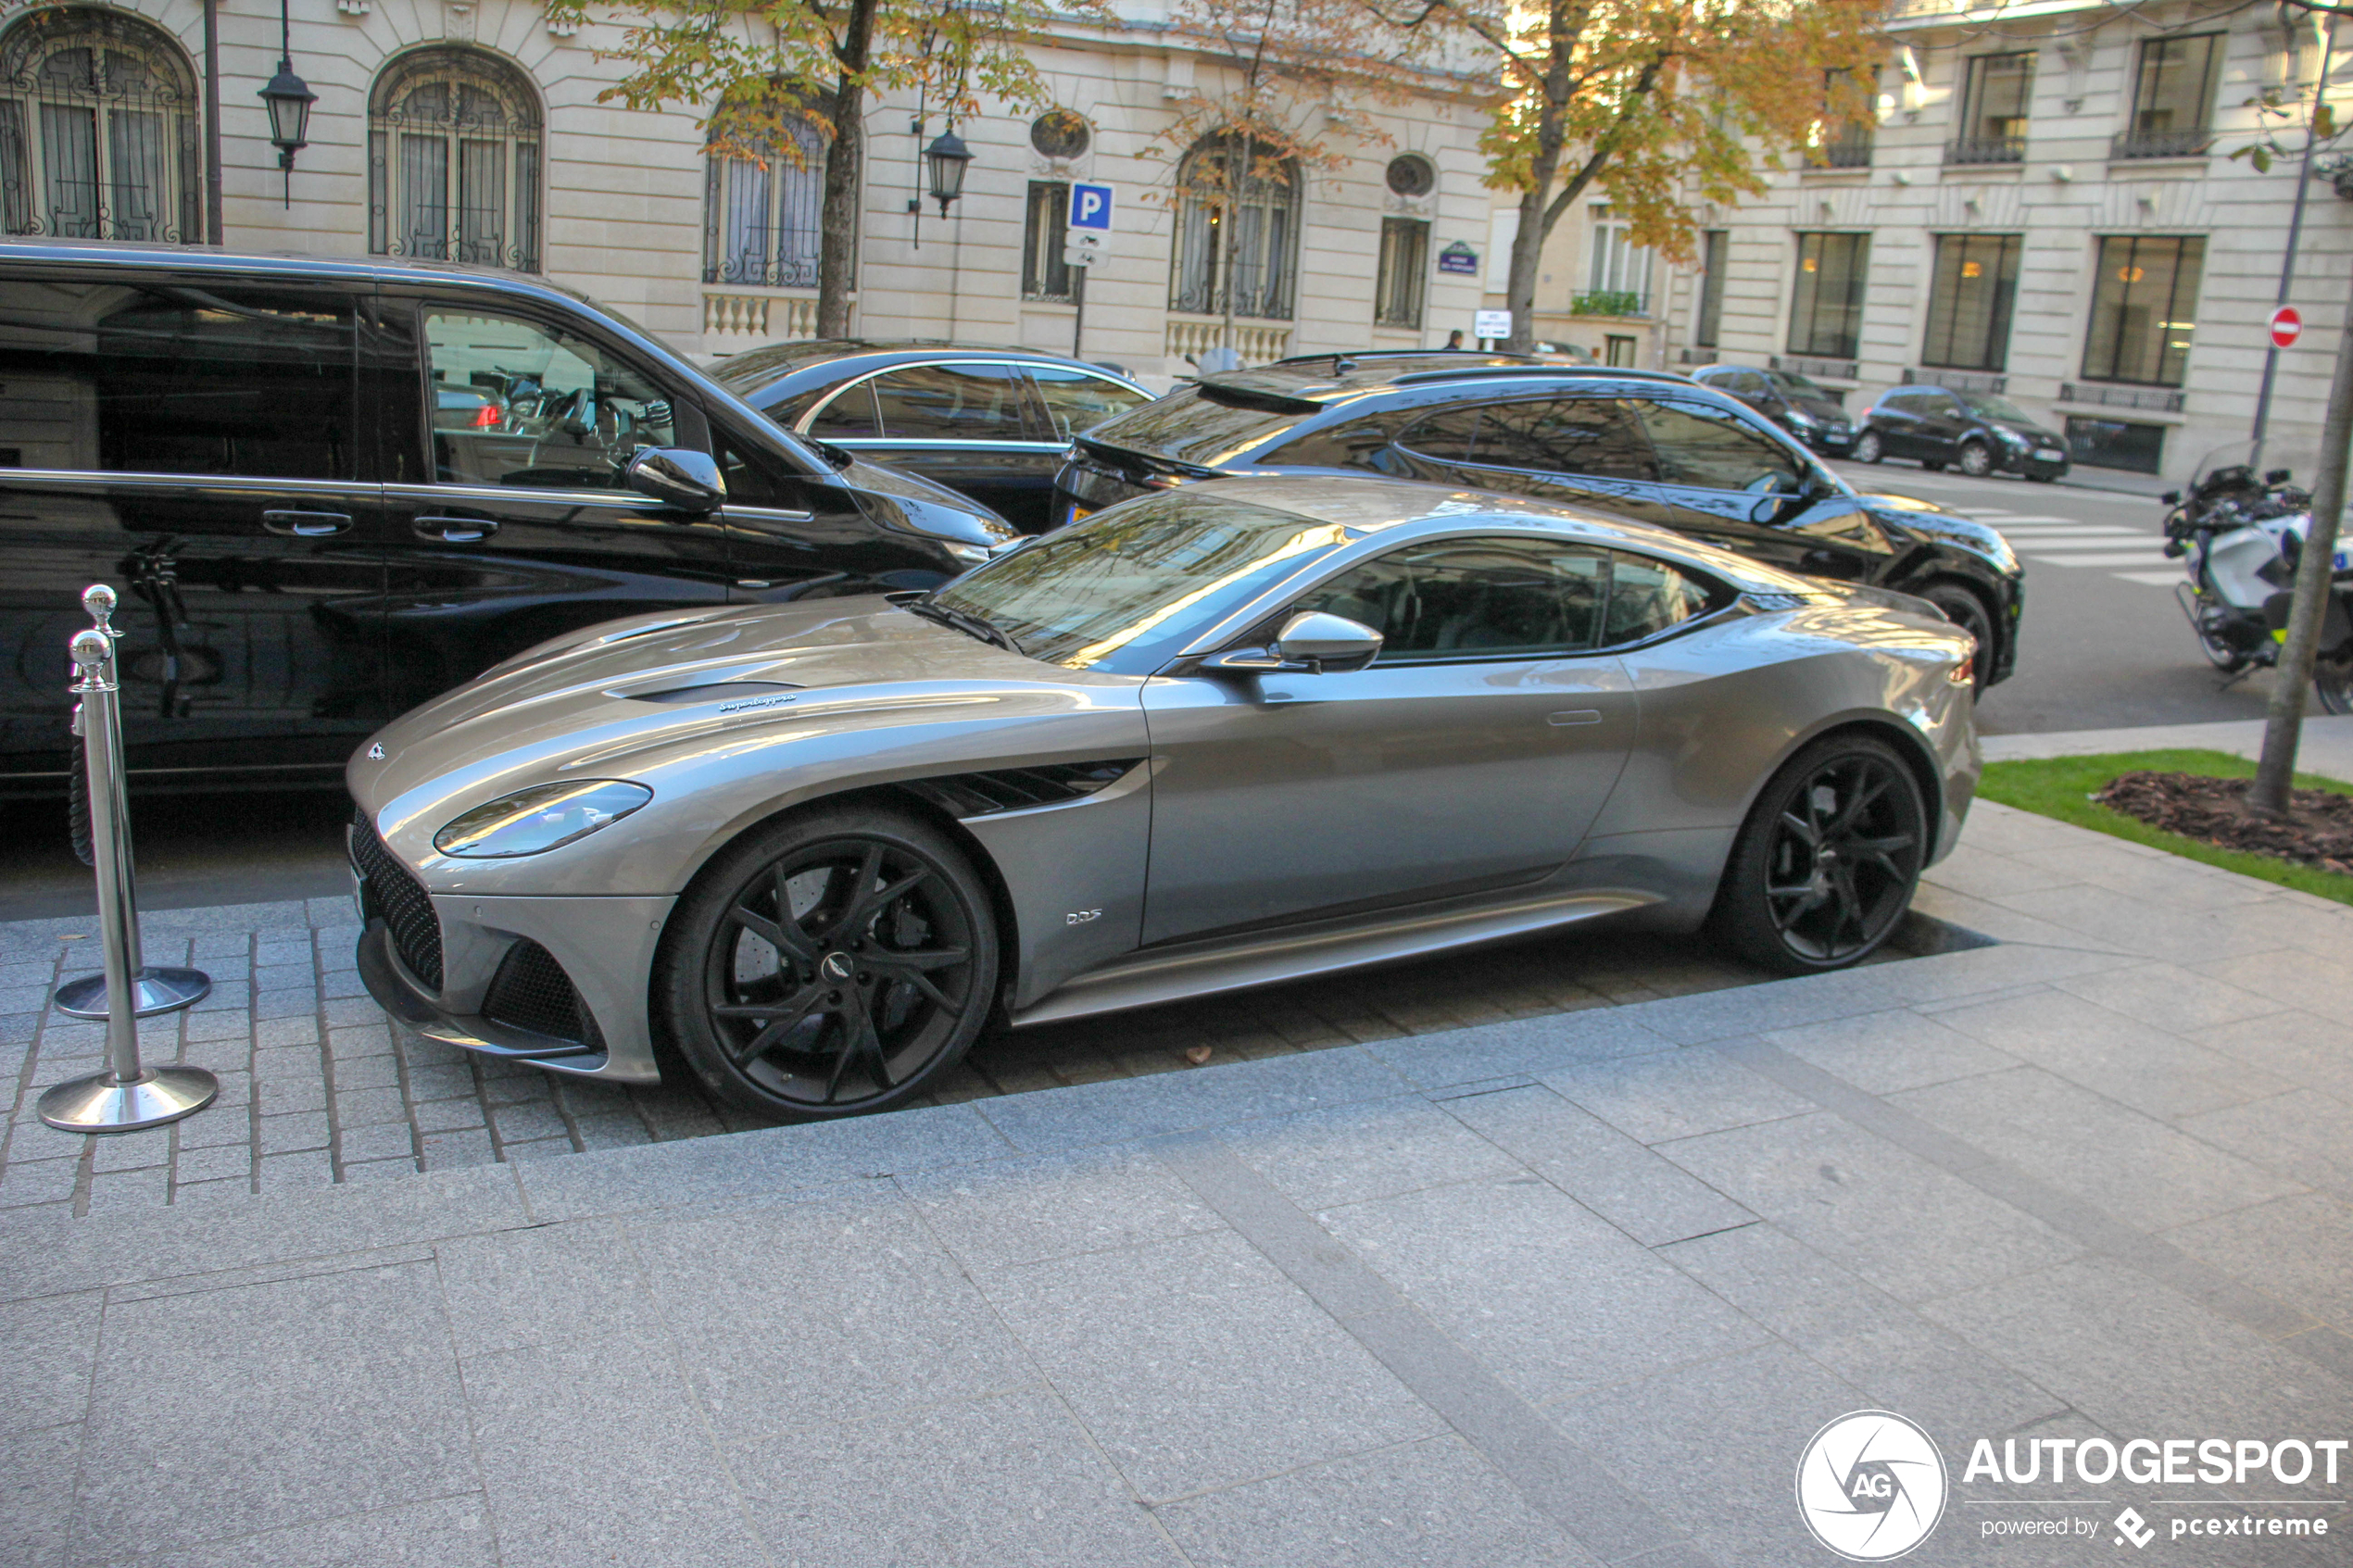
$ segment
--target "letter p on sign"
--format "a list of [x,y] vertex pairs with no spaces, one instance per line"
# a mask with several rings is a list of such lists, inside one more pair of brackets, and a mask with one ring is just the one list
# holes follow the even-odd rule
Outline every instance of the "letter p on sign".
[[2271,343],[2276,347],[2284,349],[2294,345],[2300,336],[2303,327],[2299,312],[2292,307],[2283,306],[2274,311],[2270,320],[2269,328]]
[[1073,229],[1107,232],[1112,230],[1114,203],[1114,186],[1103,183],[1076,183],[1071,190],[1068,226]]

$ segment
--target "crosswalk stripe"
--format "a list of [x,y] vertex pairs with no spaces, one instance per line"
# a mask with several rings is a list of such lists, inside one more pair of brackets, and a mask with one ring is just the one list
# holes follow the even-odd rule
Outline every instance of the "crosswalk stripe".
[[2030,544],[2082,538],[2151,538],[2156,536],[2130,529],[2087,526],[2080,528],[2004,531],[2004,536],[2021,543]]
[[2165,571],[2144,571],[2116,572],[2109,575],[2127,581],[2154,586],[2166,587],[2186,580],[2184,572],[2177,569]]
[[2153,558],[2148,556],[2103,553],[2096,555],[2074,554],[2057,554],[2030,556],[2031,560],[2052,565],[2075,568],[2091,568],[2122,566],[2136,560]]
[[1976,515],[1998,518],[2003,524],[2017,523],[2075,523],[2078,519],[2040,514],[1990,513],[1981,512]]
[[2151,536],[2069,537],[2057,539],[2020,541],[2022,547],[2030,551],[2056,551],[2069,553],[2090,551],[2120,551],[2129,552],[2161,551],[2164,541]]

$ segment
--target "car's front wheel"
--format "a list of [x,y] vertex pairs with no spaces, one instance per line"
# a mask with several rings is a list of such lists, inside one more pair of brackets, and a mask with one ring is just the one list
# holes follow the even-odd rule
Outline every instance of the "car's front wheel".
[[1957,466],[1963,473],[1972,477],[1984,477],[1990,475],[1994,468],[1992,451],[1982,443],[1971,441],[1964,444],[1959,450]]
[[988,890],[963,852],[942,833],[917,818],[886,809],[843,807],[789,816],[752,833],[714,857],[682,897],[663,939],[652,991],[658,1022],[710,1091],[736,1107],[792,1120],[816,1120],[891,1109],[925,1093],[960,1060],[988,1019],[997,982],[999,948]]
[[1919,784],[1892,746],[1865,734],[1827,736],[1806,748],[1777,772],[1759,797],[1730,856],[1711,919],[1716,933],[1742,955],[1765,967],[1789,973],[1820,972],[1850,966],[1885,943],[1909,905],[1928,851],[1929,827]]
[[1877,432],[1866,429],[1856,440],[1851,453],[1853,460],[1865,463],[1877,464],[1882,460],[1884,454],[1881,439]]
[[1976,644],[1974,665],[1977,695],[1982,695],[1994,659],[1994,621],[1982,600],[1969,589],[1955,582],[1944,580],[1919,590],[1919,596],[1931,603],[1953,624],[1970,633]]

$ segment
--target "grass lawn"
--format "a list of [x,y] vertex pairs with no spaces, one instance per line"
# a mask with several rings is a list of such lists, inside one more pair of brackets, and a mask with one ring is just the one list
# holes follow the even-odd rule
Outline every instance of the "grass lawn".
[[[2223,778],[2252,778],[2257,764],[2232,754],[2200,748],[2117,753],[1986,764],[1979,791],[1982,797],[2153,847],[2202,862],[2353,905],[2353,877],[2261,855],[2219,847],[2193,838],[2156,829],[2087,798],[2124,772],[2147,771]],[[2353,795],[2353,784],[2298,772],[2296,786]]]

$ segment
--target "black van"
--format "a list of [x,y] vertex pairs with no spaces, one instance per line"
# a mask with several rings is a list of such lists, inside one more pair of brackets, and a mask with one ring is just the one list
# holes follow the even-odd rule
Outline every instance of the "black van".
[[68,639],[84,623],[78,593],[97,581],[117,589],[127,759],[134,784],[191,786],[336,780],[352,746],[388,719],[541,639],[639,611],[933,586],[1019,538],[1000,517],[955,492],[786,433],[641,330],[575,294],[514,272],[383,258],[245,256],[165,245],[29,240],[0,245],[0,793],[61,789],[69,754]]

